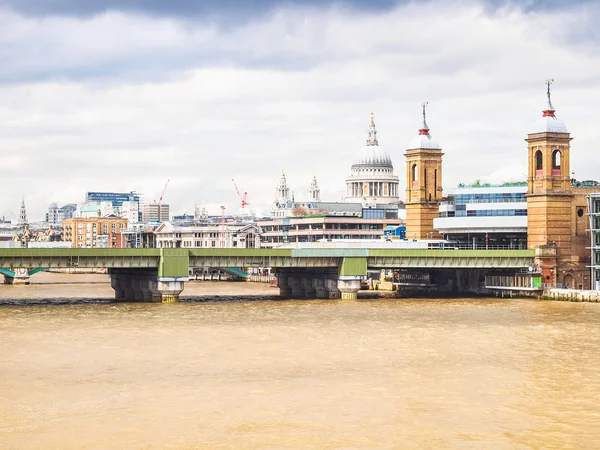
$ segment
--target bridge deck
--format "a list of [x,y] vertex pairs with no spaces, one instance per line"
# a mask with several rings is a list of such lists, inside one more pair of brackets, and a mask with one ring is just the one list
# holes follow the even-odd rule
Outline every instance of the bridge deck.
[[142,268],[147,269],[156,268],[161,276],[186,276],[190,267],[238,268],[255,267],[296,268],[348,268],[350,272],[360,271],[366,275],[366,269],[395,268],[495,268],[499,269],[526,268],[532,264],[535,254],[534,250],[454,250],[362,249],[335,249],[0,249],[0,268],[10,269],[19,268]]

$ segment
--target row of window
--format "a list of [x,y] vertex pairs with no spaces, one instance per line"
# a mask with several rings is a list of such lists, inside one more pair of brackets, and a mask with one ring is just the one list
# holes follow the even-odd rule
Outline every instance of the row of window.
[[276,243],[299,242],[315,242],[322,239],[366,239],[371,240],[378,236],[373,234],[360,235],[334,234],[328,235],[297,236],[264,236],[261,242],[270,243]]
[[398,217],[397,210],[370,209],[363,209],[363,218],[368,219],[395,219]]
[[527,216],[527,209],[504,209],[502,210],[460,210],[456,211],[440,212],[440,217],[482,217],[505,216]]
[[525,202],[526,200],[524,191],[523,193],[502,193],[470,194],[457,194],[455,197],[455,205],[464,205],[472,203],[488,203],[511,202]]

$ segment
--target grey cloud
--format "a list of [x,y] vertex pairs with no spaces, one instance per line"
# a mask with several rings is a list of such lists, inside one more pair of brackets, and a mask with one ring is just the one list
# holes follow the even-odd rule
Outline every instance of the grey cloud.
[[87,17],[112,11],[132,12],[158,16],[164,16],[184,18],[192,17],[203,20],[216,21],[224,24],[242,22],[251,17],[261,16],[270,12],[276,8],[283,8],[292,6],[319,7],[334,4],[365,10],[384,10],[394,6],[399,2],[395,0],[243,0],[98,0],[0,0],[0,5],[30,16],[64,16]]
[[[215,24],[198,22],[192,17],[169,19],[168,15],[148,17],[114,12],[96,17],[74,18],[55,16],[44,19],[24,17],[0,9],[0,20],[7,23],[0,30],[0,85],[51,80],[83,81],[110,84],[166,81],[187,70],[211,67],[228,67],[290,71],[305,71],[325,65],[332,71],[353,59],[367,57],[385,61],[386,66],[396,64],[404,73],[418,75],[442,72],[458,76],[463,69],[470,68],[475,56],[479,65],[497,63],[496,56],[484,48],[490,36],[477,36],[476,31],[467,41],[448,52],[440,53],[439,46],[421,35],[432,30],[414,29],[393,36],[384,28],[375,36],[360,36],[365,24],[378,20],[377,8],[369,9],[370,14],[363,17],[345,10],[336,9],[334,1],[328,5],[303,16],[297,16],[297,4],[309,4],[313,1],[295,3],[293,7],[276,11],[259,21],[255,20],[231,29],[224,29]],[[565,14],[564,23],[554,22],[554,29],[540,30],[547,35],[550,43],[590,42],[600,38],[593,25],[600,19],[600,9],[592,6],[586,7],[586,14]],[[424,16],[429,16],[436,10],[452,12],[461,7],[460,3],[428,3],[421,6],[407,5],[417,21],[420,8]],[[200,7],[225,10],[236,2],[209,2]],[[131,4],[140,8],[171,4],[171,2],[137,2]],[[535,1],[525,5],[534,22],[539,10]],[[355,30],[341,28],[338,21],[352,19]],[[487,19],[508,14],[504,10],[487,11]],[[368,49],[360,42],[365,38],[373,42]],[[404,65],[402,57],[412,59],[413,65]],[[503,2],[489,1],[481,4],[498,6]],[[64,1],[57,5],[64,8],[75,3]],[[366,7],[367,1],[355,1],[354,4]],[[380,7],[389,6],[392,2],[380,2]],[[259,5],[285,4],[272,1]],[[190,3],[180,2],[181,7],[190,7]],[[363,66],[359,70],[368,71],[371,67]],[[572,1],[570,12],[577,9]],[[435,26],[443,25],[438,19]]]
[[[64,16],[87,17],[112,11],[132,12],[158,16],[185,18],[191,17],[227,23],[244,21],[251,17],[262,16],[276,8],[297,7],[321,7],[335,5],[366,11],[384,11],[401,4],[409,3],[411,0],[169,0],[60,0],[0,0],[0,5],[26,15],[35,16]],[[561,0],[486,0],[484,4],[493,9],[508,5],[517,6],[529,11],[563,9],[578,4],[594,3],[594,0],[572,0],[568,2]],[[421,1],[416,3],[426,3]]]
[[[507,163],[525,163],[526,148],[522,140],[544,104],[544,77],[556,77],[555,107],[574,132],[573,168],[579,173],[597,173],[593,143],[600,139],[593,122],[598,106],[589,99],[598,93],[599,57],[560,41],[564,20],[573,29],[582,14],[486,11],[473,2],[462,8],[442,2],[425,6],[409,6],[373,17],[331,9],[298,17],[293,8],[229,31],[212,26],[190,27],[185,21],[125,14],[109,14],[83,20],[58,18],[32,19],[6,13],[8,28],[0,28],[0,41],[12,44],[7,64],[0,64],[0,72],[16,81],[28,74],[31,81],[0,87],[0,179],[10,179],[0,203],[0,210],[17,211],[23,190],[32,216],[39,218],[48,202],[82,201],[86,189],[139,190],[151,200],[169,178],[173,179],[166,195],[175,212],[191,211],[193,203],[225,204],[231,211],[237,204],[231,176],[246,190],[254,205],[267,209],[281,168],[285,169],[293,189],[300,199],[314,169],[327,199],[337,199],[352,160],[364,143],[369,112],[375,111],[381,145],[390,152],[398,175],[404,180],[404,146],[419,128],[419,102],[429,100],[432,132],[445,148],[444,183],[446,189],[488,174]],[[111,34],[112,28],[127,30],[120,35]],[[8,52],[9,45],[0,45],[0,52]]]

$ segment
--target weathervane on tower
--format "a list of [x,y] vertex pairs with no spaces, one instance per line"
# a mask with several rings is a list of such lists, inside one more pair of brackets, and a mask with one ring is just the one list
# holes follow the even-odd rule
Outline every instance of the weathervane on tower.
[[554,116],[555,109],[554,108],[551,102],[551,92],[550,87],[551,85],[554,81],[554,79],[548,79],[546,80],[547,88],[547,109],[543,111],[543,116]]
[[421,103],[422,107],[422,118],[423,116],[422,123],[422,127],[419,131],[419,134],[424,135],[430,134],[429,133],[429,128],[426,122],[426,108],[429,102],[425,101]]

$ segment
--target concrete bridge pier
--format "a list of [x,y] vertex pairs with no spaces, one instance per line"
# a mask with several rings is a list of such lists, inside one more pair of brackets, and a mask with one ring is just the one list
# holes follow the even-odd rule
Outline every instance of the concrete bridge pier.
[[289,274],[285,272],[281,271],[277,271],[276,274],[277,281],[277,285],[280,290],[280,297],[285,299],[287,298],[291,298],[291,289],[289,285]]
[[321,277],[316,277],[311,280],[312,282],[312,289],[314,292],[314,298],[319,299],[329,299],[329,293],[325,285],[325,279]]
[[184,289],[184,279],[160,277],[155,282],[153,280],[152,301],[162,301],[162,303],[177,303],[179,300],[179,295]]
[[303,278],[302,274],[296,273],[290,275],[288,279],[288,283],[291,291],[291,299],[301,299],[305,298],[305,291],[303,285]]
[[327,294],[327,299],[341,299],[341,293],[338,286],[338,281],[339,281],[337,276],[333,275],[324,279],[324,284]]
[[153,302],[174,303],[179,301],[179,296],[184,288],[184,282],[187,281],[187,277],[159,277],[156,271],[152,271],[131,269],[113,269],[110,271],[111,285],[115,292],[115,300],[120,301]]
[[338,299],[342,296],[338,286],[339,278],[336,273],[329,273],[325,271],[301,269],[292,271],[286,270],[280,270],[275,273],[277,280],[277,284],[280,290],[280,298],[307,299]]
[[304,298],[311,299],[315,299],[316,297],[316,291],[314,287],[314,280],[316,279],[310,276],[305,276],[301,278],[301,285],[303,292]]
[[340,276],[338,282],[338,288],[341,293],[341,299],[357,299],[357,295],[361,285],[361,281],[362,277],[358,276]]
[[29,269],[25,268],[16,268],[12,270],[6,270],[7,273],[3,273],[4,275],[4,284],[21,285],[30,285],[30,280]]

